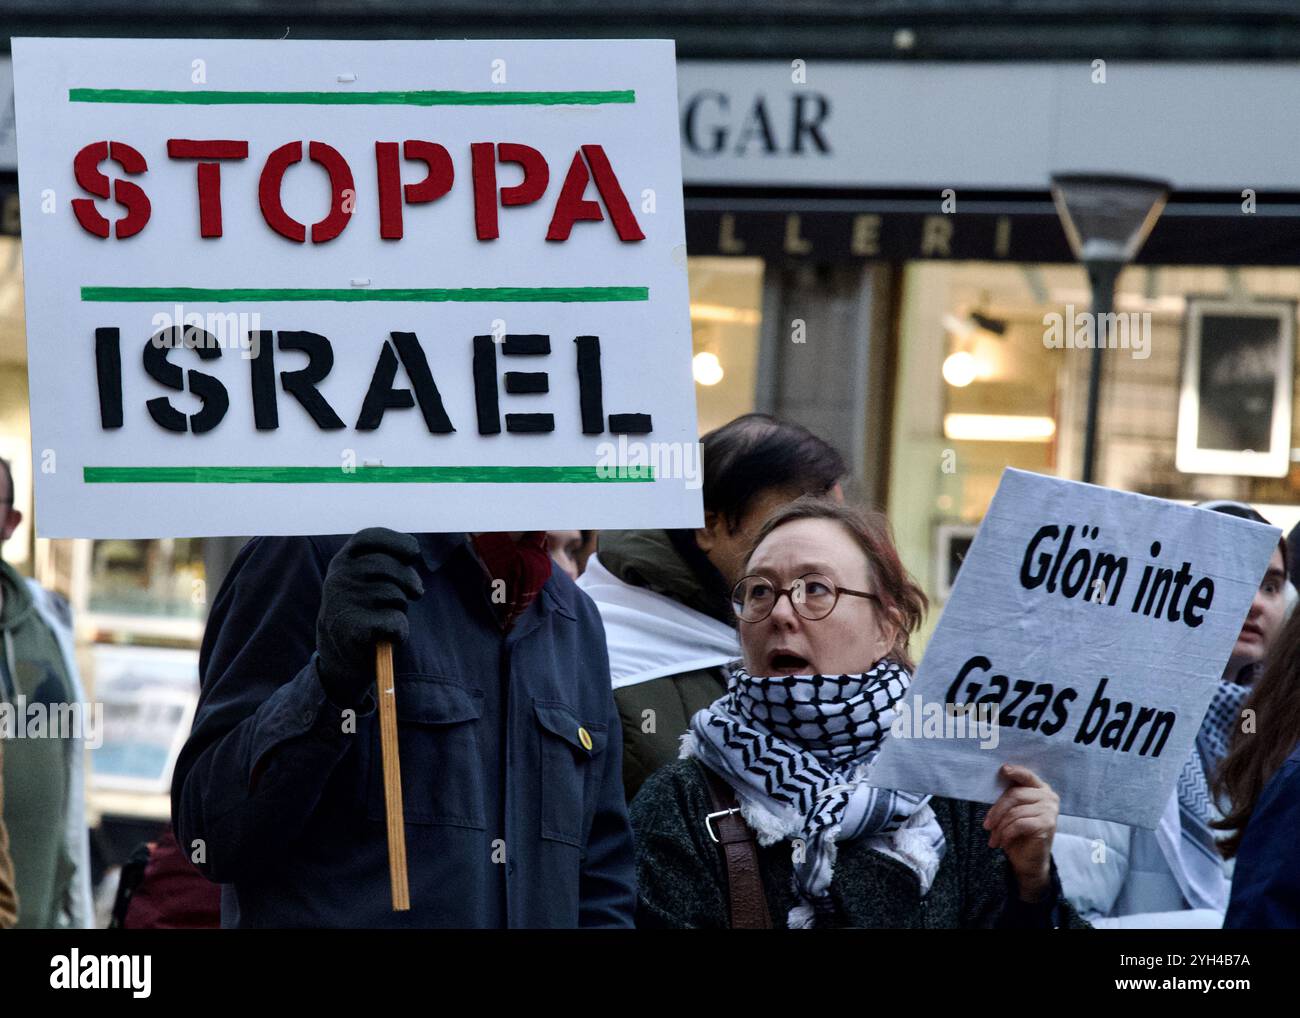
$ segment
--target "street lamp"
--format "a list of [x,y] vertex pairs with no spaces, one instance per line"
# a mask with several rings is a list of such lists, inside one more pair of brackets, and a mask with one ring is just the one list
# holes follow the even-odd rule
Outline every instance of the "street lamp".
[[1097,426],[1103,346],[1102,316],[1113,312],[1115,284],[1121,270],[1135,258],[1164,207],[1170,185],[1162,181],[1117,174],[1053,174],[1050,191],[1074,256],[1083,264],[1089,279],[1095,342],[1089,377],[1082,471],[1083,482],[1094,483]]

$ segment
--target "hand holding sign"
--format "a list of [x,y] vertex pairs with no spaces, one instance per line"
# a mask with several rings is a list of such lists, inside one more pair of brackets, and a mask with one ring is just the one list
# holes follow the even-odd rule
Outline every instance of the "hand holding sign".
[[346,708],[359,703],[368,688],[374,687],[380,713],[380,728],[391,881],[394,911],[410,909],[406,863],[392,650],[392,641],[404,642],[410,629],[406,615],[410,603],[424,595],[423,584],[414,567],[421,554],[416,538],[377,526],[358,531],[331,560],[325,580],[317,626],[318,669],[322,686],[335,705]]
[[1039,901],[1050,882],[1051,849],[1059,810],[1059,795],[1030,769],[1012,764],[1004,764],[998,773],[1012,782],[986,815],[983,827],[990,832],[989,847],[1003,850],[1016,875],[1023,901],[1032,902]]
[[407,608],[424,594],[423,584],[414,567],[421,553],[415,537],[376,526],[357,532],[330,562],[324,583],[317,631],[318,669],[322,684],[331,700],[342,709],[357,705],[374,683],[375,645],[381,641],[404,642],[408,633]]

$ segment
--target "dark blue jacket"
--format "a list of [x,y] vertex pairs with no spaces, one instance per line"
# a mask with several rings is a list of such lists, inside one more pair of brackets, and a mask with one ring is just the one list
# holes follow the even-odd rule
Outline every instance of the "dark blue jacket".
[[1300,928],[1300,770],[1300,750],[1299,746],[1265,786],[1244,832],[1236,858],[1229,905],[1224,928]]
[[603,628],[593,602],[556,569],[538,597],[504,637],[495,620],[486,574],[463,535],[422,534],[420,572],[426,594],[410,607],[410,639],[393,649],[411,910],[391,911],[378,715],[370,696],[355,717],[329,703],[318,681],[314,629],[326,568],[346,537],[256,538],[242,550],[212,607],[200,655],[201,697],[191,735],[178,760],[171,790],[177,838],[209,879],[223,883],[223,925],[250,927],[533,927],[632,926],[635,898],[632,842],[621,783],[621,734],[612,696]]

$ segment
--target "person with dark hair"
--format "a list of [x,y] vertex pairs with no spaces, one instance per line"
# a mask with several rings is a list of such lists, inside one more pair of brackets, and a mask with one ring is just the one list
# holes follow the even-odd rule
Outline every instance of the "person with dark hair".
[[[1229,894],[1229,876],[1212,830],[1221,814],[1210,788],[1241,716],[1242,707],[1266,661],[1285,618],[1288,588],[1286,540],[1281,539],[1261,580],[1194,743],[1155,831],[1064,815],[1059,823],[1056,858],[1069,899],[1094,925],[1113,928],[1217,928],[1222,925]],[[1236,501],[1201,502],[1199,508],[1266,524],[1267,520],[1252,507]]]
[[1288,553],[1286,565],[1288,578],[1294,588],[1300,590],[1300,522],[1296,523],[1286,538]]
[[547,550],[555,565],[571,578],[576,581],[586,569],[587,562],[594,552],[597,532],[590,530],[547,530]]
[[1219,843],[1225,858],[1236,859],[1224,928],[1300,928],[1300,754],[1300,613],[1293,613],[1280,635],[1266,668],[1255,683],[1241,713],[1253,723],[1234,726],[1230,748],[1219,769],[1214,791],[1230,804],[1225,816],[1212,826],[1233,832]]
[[605,531],[578,584],[599,607],[609,648],[611,676],[623,730],[623,781],[629,802],[649,774],[678,757],[679,742],[692,715],[721,695],[727,682],[722,666],[739,653],[728,595],[760,525],[775,510],[806,493],[842,498],[839,483],[847,469],[841,455],[830,445],[801,426],[752,412],[706,434],[701,440],[704,526],[696,530]]
[[727,692],[691,718],[683,759],[660,769],[643,785],[631,807],[637,856],[638,926],[685,928],[1054,928],[1084,925],[1063,900],[1050,853],[1059,800],[1054,791],[1028,768],[1005,763],[1000,772],[1009,785],[991,807],[875,786],[869,772],[910,682],[909,636],[921,623],[927,599],[902,566],[884,517],[805,497],[767,520],[732,592],[744,661],[730,663]]

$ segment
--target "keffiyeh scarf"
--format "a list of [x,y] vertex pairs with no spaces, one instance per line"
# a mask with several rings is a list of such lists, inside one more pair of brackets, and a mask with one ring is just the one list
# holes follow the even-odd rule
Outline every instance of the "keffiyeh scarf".
[[1179,847],[1189,904],[1195,908],[1215,908],[1221,911],[1226,907],[1223,863],[1210,822],[1222,816],[1210,790],[1209,780],[1227,753],[1233,730],[1250,687],[1236,682],[1220,681],[1198,733],[1194,747],[1184,764],[1177,785],[1181,832]]
[[883,658],[869,672],[856,674],[753,677],[735,662],[729,666],[728,693],[694,716],[683,742],[682,756],[693,756],[733,786],[745,817],[763,845],[794,838],[794,889],[799,901],[787,917],[790,928],[811,928],[817,915],[834,912],[829,893],[838,842],[871,837],[871,847],[891,855],[917,872],[923,894],[927,894],[945,847],[943,833],[925,795],[878,788],[868,783],[867,774],[911,679],[898,663]]

